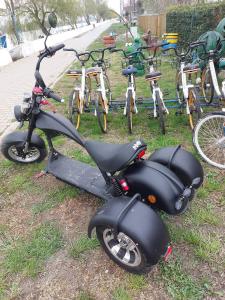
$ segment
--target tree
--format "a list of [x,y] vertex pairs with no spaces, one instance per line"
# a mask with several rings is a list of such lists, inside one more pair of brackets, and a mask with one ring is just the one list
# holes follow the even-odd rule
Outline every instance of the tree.
[[18,27],[18,23],[16,15],[16,10],[19,8],[15,6],[15,0],[4,0],[6,8],[6,11],[2,11],[4,15],[9,16],[10,16],[12,28],[12,30],[16,38],[17,43],[19,44],[23,41],[22,40],[19,33]]
[[20,7],[21,8],[21,12],[35,21],[38,26],[42,31],[46,36],[48,34],[48,30],[46,25],[46,21],[48,13],[57,10],[57,6],[60,1],[58,0],[31,0],[27,0],[23,1]]
[[102,19],[104,20],[110,17],[111,15],[111,14],[110,10],[108,6],[105,2],[106,1],[97,1],[96,4],[97,21],[98,22]]
[[95,1],[93,0],[81,0],[81,5],[83,8],[83,15],[88,26],[89,24],[90,26],[90,15],[95,16],[97,11],[97,6]]
[[65,1],[61,1],[57,7],[57,13],[65,25],[66,24],[70,24],[71,27],[74,28],[74,26],[77,27],[77,20],[80,15],[81,17],[81,8],[79,0],[63,0]]

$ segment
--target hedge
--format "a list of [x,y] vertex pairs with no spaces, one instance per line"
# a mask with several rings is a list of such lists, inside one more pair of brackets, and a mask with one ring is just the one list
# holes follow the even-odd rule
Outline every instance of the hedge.
[[175,32],[179,33],[179,43],[188,43],[197,40],[200,35],[210,30],[215,30],[215,29],[222,18],[223,19],[225,16],[225,1],[218,3],[197,5],[193,6],[173,6],[167,13],[167,32]]

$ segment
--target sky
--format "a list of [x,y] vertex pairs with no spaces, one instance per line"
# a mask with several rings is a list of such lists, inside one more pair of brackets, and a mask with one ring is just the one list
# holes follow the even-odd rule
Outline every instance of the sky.
[[0,0],[0,8],[5,8],[4,1],[5,0]]
[[109,7],[113,9],[117,12],[119,13],[120,11],[120,0],[107,0]]

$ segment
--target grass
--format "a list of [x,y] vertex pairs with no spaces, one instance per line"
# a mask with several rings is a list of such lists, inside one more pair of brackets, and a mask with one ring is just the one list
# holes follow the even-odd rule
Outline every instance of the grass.
[[17,273],[21,272],[27,276],[35,277],[41,269],[45,260],[52,255],[59,249],[62,247],[63,243],[61,234],[59,230],[55,225],[50,223],[46,223],[35,230],[29,240],[19,240],[5,249],[5,258],[3,264],[5,270],[9,273]]
[[39,203],[33,205],[33,206],[32,210],[34,214],[38,214],[50,209],[51,209],[62,203],[67,199],[70,199],[76,197],[78,193],[78,191],[75,187],[71,187],[71,186],[66,185],[61,188],[57,189],[57,190],[50,193],[48,195],[45,199],[45,200]]
[[81,291],[80,293],[79,291],[79,295],[74,299],[77,300],[95,300],[89,293],[85,291]]
[[95,238],[90,239],[85,235],[86,236],[81,236],[79,239],[74,242],[70,250],[70,253],[73,258],[78,259],[84,256],[83,255],[83,254],[91,250],[95,249],[99,247],[99,243],[97,239]]
[[186,299],[191,300],[199,300],[204,298],[205,293],[206,289],[204,285],[198,281],[193,279],[192,276],[191,276],[183,271],[182,265],[179,260],[165,264],[161,264],[161,275],[165,286],[172,299],[178,300],[182,300]]
[[127,291],[122,287],[119,287],[115,289],[112,294],[112,300],[132,300],[132,299],[129,295]]

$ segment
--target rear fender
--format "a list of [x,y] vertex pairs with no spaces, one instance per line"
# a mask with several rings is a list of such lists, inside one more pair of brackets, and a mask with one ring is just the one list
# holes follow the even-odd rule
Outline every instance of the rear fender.
[[140,195],[136,194],[134,197],[130,198],[124,196],[115,198],[112,200],[107,202],[95,215],[90,221],[88,229],[88,236],[91,237],[91,233],[94,228],[98,226],[107,226],[113,228],[117,233],[122,232],[131,237],[135,242],[139,244],[146,254],[147,258],[152,264],[156,264],[159,260],[166,253],[170,241],[167,229],[158,215],[148,206],[140,201],[141,199]]
[[179,179],[181,180],[185,187],[191,186],[192,183],[195,178],[200,178],[199,184],[195,188],[199,188],[203,182],[204,178],[204,174],[203,169],[199,161],[189,152],[181,148],[181,145],[176,147],[168,147],[159,149],[154,152],[148,159],[151,161],[156,162],[162,164],[167,167],[176,174]]

